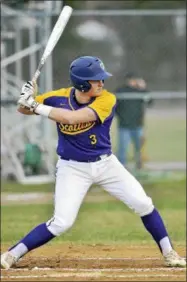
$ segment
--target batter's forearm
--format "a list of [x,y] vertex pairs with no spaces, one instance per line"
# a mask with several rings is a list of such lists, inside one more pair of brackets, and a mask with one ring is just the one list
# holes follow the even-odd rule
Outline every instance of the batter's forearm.
[[69,123],[69,121],[68,117],[70,116],[68,112],[71,112],[68,110],[66,110],[55,108],[48,106],[40,104],[36,110],[35,112],[31,112],[29,108],[25,107],[20,107],[17,109],[18,111],[19,112],[26,115],[40,114],[41,115],[46,116],[51,119],[55,121],[62,122],[67,123],[65,124]]
[[89,108],[85,107],[85,108],[77,110],[72,111],[70,110],[58,108],[52,108],[52,109],[49,114],[49,118],[55,121],[60,122],[67,124],[73,124],[82,123],[86,122],[95,121],[97,118],[94,111]]
[[45,116],[54,121],[66,124],[74,124],[86,122],[95,121],[97,118],[95,112],[91,109],[86,107],[82,109],[73,111],[66,109],[57,108],[40,104],[36,107],[35,112],[35,113]]
[[57,122],[61,122],[65,124],[72,124],[73,120],[73,112],[65,109],[55,108],[52,107],[51,111],[50,112],[48,117],[50,117],[48,118]]

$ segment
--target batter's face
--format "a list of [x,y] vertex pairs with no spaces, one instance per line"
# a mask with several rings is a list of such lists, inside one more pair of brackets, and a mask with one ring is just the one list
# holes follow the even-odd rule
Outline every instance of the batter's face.
[[89,81],[89,83],[90,83],[92,87],[91,88],[87,93],[89,96],[90,97],[96,97],[101,95],[101,91],[103,90],[104,82],[102,80],[98,80],[96,81]]

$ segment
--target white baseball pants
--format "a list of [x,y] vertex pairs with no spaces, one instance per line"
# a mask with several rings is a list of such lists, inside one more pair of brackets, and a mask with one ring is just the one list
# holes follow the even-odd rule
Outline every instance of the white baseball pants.
[[99,161],[92,163],[86,163],[59,159],[57,163],[56,183],[54,201],[54,216],[47,222],[47,226],[50,232],[56,236],[57,236],[69,229],[74,223],[83,200],[89,189],[93,183],[100,185],[113,196],[120,200],[130,208],[134,210],[139,216],[144,216],[152,212],[154,208],[151,198],[147,196],[140,183],[125,169],[114,155],[112,155]]

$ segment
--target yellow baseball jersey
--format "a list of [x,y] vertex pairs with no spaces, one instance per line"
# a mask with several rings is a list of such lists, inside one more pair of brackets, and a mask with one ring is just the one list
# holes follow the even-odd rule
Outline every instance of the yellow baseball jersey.
[[57,150],[57,154],[63,159],[81,161],[85,162],[90,161],[95,161],[100,155],[107,154],[111,154],[111,150],[110,129],[115,110],[116,104],[116,99],[115,95],[103,89],[101,95],[97,97],[93,97],[88,104],[80,104],[76,101],[75,94],[75,89],[72,87],[68,88],[64,88],[53,91],[36,96],[35,100],[40,103],[54,107],[62,108],[67,109],[72,111],[87,107],[91,108],[95,112],[97,119],[96,121],[87,122],[78,124],[66,124],[57,122],[58,140]]

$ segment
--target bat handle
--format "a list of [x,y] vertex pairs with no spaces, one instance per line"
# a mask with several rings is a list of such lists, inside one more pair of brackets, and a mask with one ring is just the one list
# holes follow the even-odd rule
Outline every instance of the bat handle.
[[38,68],[34,75],[32,79],[32,82],[36,83],[37,80],[40,74],[40,70],[39,72]]

